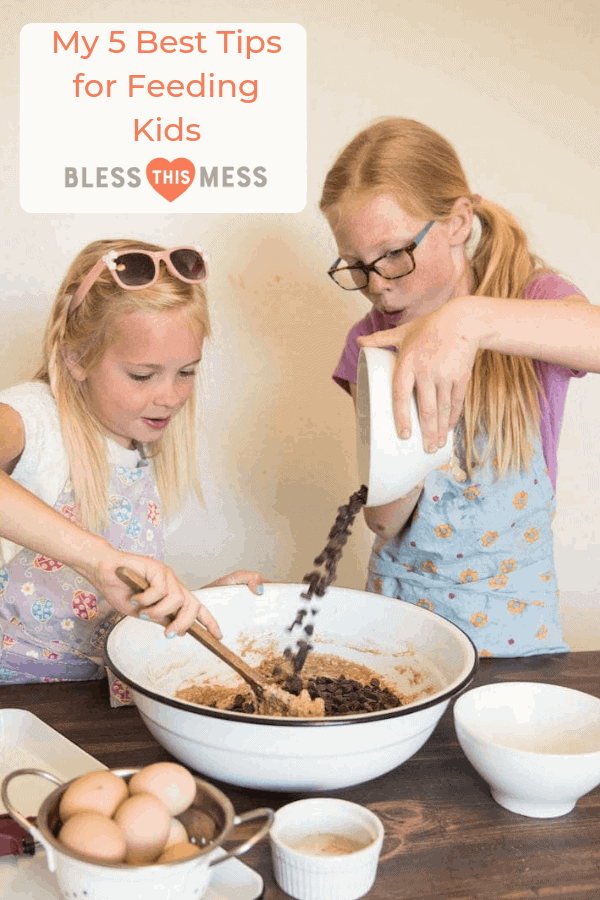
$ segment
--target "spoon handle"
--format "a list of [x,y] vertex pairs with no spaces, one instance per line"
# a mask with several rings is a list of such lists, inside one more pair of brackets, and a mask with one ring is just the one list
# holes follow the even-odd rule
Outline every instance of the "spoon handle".
[[[258,679],[250,666],[212,635],[208,630],[195,621],[188,629],[188,633],[232,668],[261,695],[266,686]],[[116,568],[116,573],[125,584],[136,592],[141,592],[149,588],[149,583],[135,571],[125,566]],[[171,621],[175,618],[170,616]]]

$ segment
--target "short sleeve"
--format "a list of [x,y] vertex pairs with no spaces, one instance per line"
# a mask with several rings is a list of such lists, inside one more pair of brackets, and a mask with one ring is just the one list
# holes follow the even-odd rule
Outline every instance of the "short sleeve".
[[[525,299],[552,300],[557,300],[576,295],[586,299],[581,290],[572,283],[553,272],[548,272],[532,280],[525,290],[524,295]],[[536,368],[546,371],[546,377],[560,378],[583,377],[587,372],[551,363],[536,361]]]
[[386,314],[373,309],[351,329],[348,334],[345,346],[337,366],[332,376],[333,380],[350,394],[350,384],[355,384],[357,380],[358,363],[360,348],[357,342],[358,337],[389,329],[395,327],[401,321],[401,313]]
[[361,328],[364,320],[356,324],[348,334],[345,346],[337,366],[332,376],[334,381],[342,387],[346,392],[350,393],[350,384],[355,384],[357,380],[358,360],[360,348],[357,342],[357,337],[362,334],[367,333]]
[[[557,480],[557,453],[569,383],[572,377],[583,377],[586,372],[544,361],[534,360],[534,367],[539,380],[541,389],[540,404],[541,408],[540,433],[550,479],[555,489]],[[546,273],[530,283],[524,293],[524,298],[552,301],[575,295],[584,296],[576,286],[555,273]]]

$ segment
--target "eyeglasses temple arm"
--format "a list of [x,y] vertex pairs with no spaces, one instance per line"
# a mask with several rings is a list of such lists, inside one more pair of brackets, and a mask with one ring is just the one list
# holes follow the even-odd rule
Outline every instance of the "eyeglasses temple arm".
[[104,257],[101,257],[90,271],[84,280],[80,285],[70,303],[68,314],[68,318],[81,303],[87,294],[90,288],[106,265]]
[[[415,249],[425,237],[436,221],[435,219],[432,219],[422,230],[416,237],[413,242],[413,244],[409,245],[411,249]],[[410,248],[403,248],[407,250]]]

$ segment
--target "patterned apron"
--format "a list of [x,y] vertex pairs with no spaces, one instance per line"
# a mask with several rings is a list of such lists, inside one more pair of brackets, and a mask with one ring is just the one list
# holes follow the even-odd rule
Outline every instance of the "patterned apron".
[[[104,678],[106,674],[103,663],[103,647],[105,638],[112,625],[120,616],[84,577],[59,562],[23,548],[0,573],[0,683],[9,684],[56,681],[73,681]],[[108,527],[103,536],[116,548],[161,559],[164,555],[159,495],[155,484],[152,467],[134,451],[126,451],[126,457],[132,459],[129,465],[113,463],[110,467]],[[78,522],[71,485],[68,481],[54,507],[64,516]],[[113,685],[110,693],[118,700],[120,688]]]
[[388,541],[375,541],[369,565],[367,590],[407,601],[430,610],[454,622],[471,637],[481,656],[518,656],[566,652],[570,649],[563,640],[553,559],[553,539],[551,523],[555,507],[554,493],[539,440],[529,472],[507,473],[498,480],[493,460],[475,471],[473,480],[458,481],[449,464],[431,473],[426,479],[421,497],[410,521],[400,535]]

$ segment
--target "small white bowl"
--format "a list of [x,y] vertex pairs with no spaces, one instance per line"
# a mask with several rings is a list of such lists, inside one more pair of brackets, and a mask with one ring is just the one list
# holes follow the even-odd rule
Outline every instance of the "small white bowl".
[[551,684],[520,682],[503,682],[484,686],[468,691],[457,700],[454,707],[454,721],[458,740],[469,761],[490,786],[493,798],[502,806],[521,815],[543,818],[562,816],[570,812],[579,798],[600,784],[600,699],[583,692]]
[[399,438],[394,419],[392,397],[392,386],[396,355],[393,351],[380,348],[362,348],[359,355],[357,382],[357,463],[360,482],[368,487],[366,507],[379,506],[392,502],[407,494],[422,481],[429,472],[446,464],[451,460],[453,451],[453,433],[449,432],[445,446],[432,453],[426,453],[423,447],[423,441],[414,394],[411,398],[411,437],[405,440]]
[[[270,835],[274,873],[280,888],[298,900],[354,900],[365,895],[374,883],[385,830],[378,817],[365,807],[341,799],[325,798],[310,798],[290,803],[277,811]],[[328,851],[347,842],[357,844],[357,849],[350,852],[334,853]],[[315,845],[325,851],[314,853]]]

